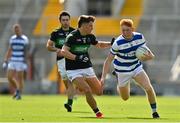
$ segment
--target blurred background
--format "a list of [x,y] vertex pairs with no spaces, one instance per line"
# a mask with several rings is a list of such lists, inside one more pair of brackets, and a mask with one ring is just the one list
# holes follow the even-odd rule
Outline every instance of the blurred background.
[[[9,39],[12,34],[12,25],[19,22],[22,27],[24,34],[27,35],[30,41],[30,47],[28,65],[29,67],[25,77],[26,78],[24,92],[26,94],[64,94],[65,90],[63,82],[57,72],[56,61],[56,53],[48,52],[46,48],[46,43],[49,38],[49,35],[55,28],[60,27],[58,19],[60,11],[65,10],[71,14],[71,24],[75,29],[77,26],[77,19],[79,15],[85,14],[97,16],[94,29],[94,33],[99,40],[105,40],[110,41],[113,37],[117,37],[120,33],[119,21],[123,18],[131,18],[134,22],[136,31],[143,33],[147,41],[148,47],[153,51],[156,56],[155,60],[144,63],[144,67],[147,72],[158,95],[180,95],[180,79],[179,75],[180,71],[180,57],[178,57],[180,53],[180,0],[0,0],[0,39],[1,43],[0,48],[0,64],[2,65],[5,53],[7,50]],[[109,49],[105,50],[99,50],[93,47],[90,49],[91,59],[97,76],[100,77],[104,60],[109,53]],[[109,73],[105,85],[104,94],[115,95],[117,94],[116,89],[116,77]],[[5,94],[10,93],[12,89],[7,80],[6,76],[6,72],[0,69],[0,93]],[[132,82],[132,90],[131,95],[144,94],[142,90]]]

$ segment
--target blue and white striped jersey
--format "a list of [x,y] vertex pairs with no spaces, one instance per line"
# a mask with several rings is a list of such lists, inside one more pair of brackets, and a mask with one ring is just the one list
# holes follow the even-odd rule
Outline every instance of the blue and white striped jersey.
[[12,52],[11,56],[10,61],[19,62],[24,62],[25,52],[25,46],[29,44],[28,38],[24,35],[19,36],[15,35],[14,35],[10,38],[10,42],[9,42],[11,49],[12,47]]
[[111,49],[110,52],[115,56],[114,63],[113,61],[114,67],[116,72],[130,72],[134,70],[138,67],[142,65],[142,64],[138,58],[136,57],[135,52],[138,47],[144,45],[146,45],[145,42],[144,36],[141,33],[133,32],[133,38],[131,40],[127,40],[121,35],[117,38],[113,44]]

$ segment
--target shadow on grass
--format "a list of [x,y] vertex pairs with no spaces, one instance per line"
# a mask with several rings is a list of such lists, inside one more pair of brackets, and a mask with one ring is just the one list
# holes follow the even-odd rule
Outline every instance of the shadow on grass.
[[141,119],[152,120],[154,118],[148,117],[124,117],[127,119]]
[[153,120],[168,120],[168,118],[159,118],[155,119],[150,117],[146,118],[148,117],[144,118],[146,117],[126,117],[126,119],[140,119]]
[[[105,117],[103,118],[99,118],[102,119],[114,119],[118,120],[119,118],[119,120],[126,119],[132,119],[145,120],[168,120],[168,118],[164,118],[154,119],[150,117]],[[95,117],[95,116],[93,117],[79,117],[82,118],[86,118],[95,119],[99,119]]]
[[70,113],[88,113],[86,114],[91,113],[93,112],[83,111],[73,111]]

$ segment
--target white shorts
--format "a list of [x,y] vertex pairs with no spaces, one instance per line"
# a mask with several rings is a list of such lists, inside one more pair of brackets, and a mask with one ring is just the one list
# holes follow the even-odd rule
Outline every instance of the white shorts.
[[68,79],[66,70],[65,65],[65,59],[64,58],[62,59],[57,61],[58,71],[60,73],[63,80],[67,80]]
[[118,79],[118,87],[123,87],[127,85],[133,77],[134,77],[143,71],[144,71],[142,67],[143,66],[139,66],[139,67],[134,70],[135,71],[129,72],[116,72]]
[[22,71],[26,71],[27,69],[27,64],[23,62],[17,62],[9,61],[8,66],[8,70]]
[[75,78],[79,77],[83,77],[88,78],[95,77],[96,76],[94,71],[92,67],[88,67],[90,68],[81,69],[71,70],[67,70],[67,75],[69,79],[69,80],[73,81]]

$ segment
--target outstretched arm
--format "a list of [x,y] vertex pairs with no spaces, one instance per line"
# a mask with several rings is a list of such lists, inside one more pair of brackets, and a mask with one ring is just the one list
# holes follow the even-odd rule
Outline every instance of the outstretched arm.
[[110,48],[111,46],[111,42],[102,41],[98,41],[98,42],[95,46],[98,48]]
[[97,46],[95,47],[100,48],[110,48],[114,42],[115,40],[115,38],[112,38],[111,42],[101,41],[97,42],[99,43],[95,45]]
[[108,72],[109,72],[109,69],[113,59],[114,59],[115,56],[112,54],[110,52],[104,63],[103,68],[101,79],[101,82],[104,83],[104,81]]

